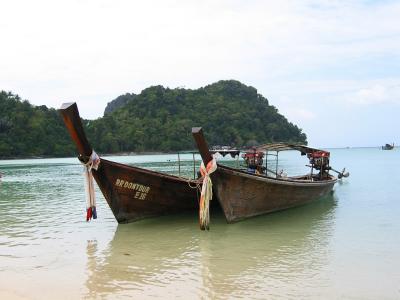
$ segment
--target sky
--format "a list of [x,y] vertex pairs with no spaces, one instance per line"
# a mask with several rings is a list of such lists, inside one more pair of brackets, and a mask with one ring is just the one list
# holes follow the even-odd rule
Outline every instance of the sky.
[[0,0],[0,90],[12,91],[33,104],[59,108],[63,102],[77,102],[82,117],[89,119],[101,117],[108,102],[125,93],[139,93],[148,86],[161,85],[171,88],[182,87],[194,89],[222,80],[234,79],[254,87],[291,122],[299,126],[307,134],[309,145],[317,147],[343,147],[378,146],[388,143],[400,144],[400,1],[325,1],[183,0],[122,1],[118,0],[42,1]]

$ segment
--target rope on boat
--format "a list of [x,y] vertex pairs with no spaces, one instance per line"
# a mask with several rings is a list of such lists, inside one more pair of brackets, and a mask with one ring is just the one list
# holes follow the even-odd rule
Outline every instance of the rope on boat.
[[93,150],[91,154],[87,163],[84,163],[85,168],[84,169],[85,184],[86,202],[86,209],[87,207],[86,216],[86,222],[92,219],[97,219],[96,203],[95,196],[94,182],[92,173],[92,169],[97,170],[100,163],[100,159],[96,152]]
[[202,185],[200,201],[199,206],[199,221],[201,230],[209,229],[210,216],[209,213],[209,201],[212,200],[212,182],[210,176],[217,168],[216,158],[212,157],[214,158],[210,161],[209,161],[206,167],[202,161],[200,168],[201,175],[203,176],[203,181]]
[[[189,188],[194,189],[196,189],[197,202],[200,203],[199,194],[200,196],[201,190],[201,184],[199,179],[195,179],[195,180],[188,179],[187,183],[188,183]],[[195,183],[194,184],[194,185],[191,184]]]
[[[191,180],[193,179],[189,179],[187,180],[188,186],[192,189],[199,189],[197,190],[201,191],[201,185],[199,180],[197,179]],[[195,185],[192,185],[193,184]]]

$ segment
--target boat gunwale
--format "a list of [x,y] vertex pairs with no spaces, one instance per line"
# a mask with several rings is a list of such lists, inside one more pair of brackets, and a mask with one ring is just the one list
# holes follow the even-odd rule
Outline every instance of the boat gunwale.
[[267,177],[262,175],[256,174],[251,174],[244,171],[233,168],[219,164],[218,165],[217,170],[220,169],[227,171],[233,175],[237,176],[244,177],[255,180],[266,182],[283,185],[307,186],[323,186],[331,184],[335,184],[337,182],[337,178],[332,175],[329,175],[331,179],[319,181],[301,180],[290,179],[290,177],[286,178],[277,178]]
[[[159,177],[179,182],[192,183],[201,183],[201,180],[197,179],[191,179],[187,178],[159,172],[134,166],[129,165],[101,158],[100,157],[100,161],[104,161],[112,165],[126,169],[144,173],[158,177]],[[101,167],[101,162],[100,165]]]

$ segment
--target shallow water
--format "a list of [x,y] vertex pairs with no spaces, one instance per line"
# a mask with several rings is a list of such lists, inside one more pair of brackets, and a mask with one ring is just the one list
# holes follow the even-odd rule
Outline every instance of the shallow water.
[[[351,173],[350,177],[337,184],[332,195],[308,205],[227,225],[221,212],[213,211],[211,215],[211,231],[205,232],[199,231],[196,213],[155,218],[129,224],[118,225],[101,194],[97,188],[98,219],[86,224],[82,168],[75,158],[0,161],[0,170],[3,174],[0,184],[0,298],[57,299],[94,298],[139,298],[224,299],[228,298],[275,299],[400,299],[400,175],[400,150],[384,151],[375,148],[359,149],[332,149],[332,165],[338,168],[345,166]],[[176,155],[112,157],[108,159],[177,174]],[[295,176],[305,172],[306,159],[294,152],[280,156],[284,171]],[[193,177],[193,165],[190,153],[179,157],[183,161],[180,173]],[[233,159],[223,163],[236,164]]]

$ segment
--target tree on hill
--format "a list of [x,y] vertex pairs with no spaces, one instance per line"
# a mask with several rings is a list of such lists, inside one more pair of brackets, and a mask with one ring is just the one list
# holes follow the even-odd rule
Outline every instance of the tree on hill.
[[[195,90],[179,88],[171,89],[160,86],[149,87],[137,95],[128,93],[109,103],[104,116],[95,120],[83,120],[83,126],[91,143],[99,153],[109,153],[137,151],[175,151],[195,148],[190,128],[199,126],[203,127],[210,145],[233,145],[239,147],[270,142],[297,142],[306,144],[306,136],[296,125],[292,124],[254,88],[232,80],[215,83]],[[0,158],[43,156],[75,156],[76,151],[58,112],[45,106],[34,106],[17,95],[0,91]]]
[[75,148],[70,139],[58,112],[54,109],[49,109],[45,106],[33,106],[27,100],[22,101],[19,96],[5,91],[0,91],[0,158],[39,156],[68,156],[75,155]]
[[136,95],[134,94],[127,93],[127,94],[119,96],[115,99],[108,103],[107,104],[106,109],[105,107],[104,115],[109,114],[121,107],[127,104],[128,102],[133,100]]
[[306,135],[295,125],[287,121],[274,106],[268,104],[268,100],[258,93],[256,89],[236,81],[230,80],[222,81],[194,90],[178,88],[174,89],[165,88],[161,86],[153,86],[144,90],[138,95],[124,95],[126,104],[101,118],[90,122],[87,129],[91,138],[98,151],[102,152],[137,151],[173,151],[194,148],[191,133],[191,128],[195,126],[203,126],[210,144],[245,146],[250,143],[285,142],[295,142],[306,143]]

